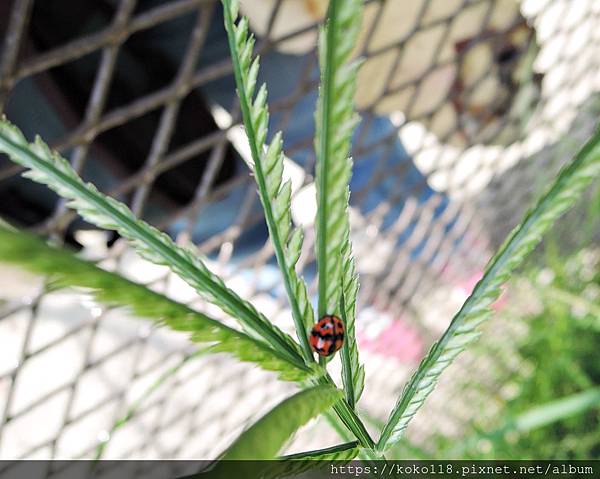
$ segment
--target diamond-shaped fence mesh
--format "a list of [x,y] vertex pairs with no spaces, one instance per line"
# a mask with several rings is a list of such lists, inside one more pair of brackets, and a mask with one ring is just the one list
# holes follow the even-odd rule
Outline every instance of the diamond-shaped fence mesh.
[[[599,106],[595,95],[600,85],[600,4],[591,0],[391,0],[367,1],[357,54],[364,57],[355,98],[363,118],[354,137],[351,211],[355,249],[361,280],[358,338],[367,371],[366,392],[359,406],[373,418],[384,420],[407,377],[473,285],[494,248],[519,218],[533,193],[541,188],[593,129]],[[54,0],[0,1],[0,103],[5,115],[30,137],[38,133],[69,160],[85,179],[131,206],[134,212],[183,243],[193,242],[214,271],[285,330],[292,326],[254,184],[246,165],[248,155],[234,92],[220,3],[212,0]],[[242,428],[292,391],[294,386],[221,355],[198,355],[186,339],[94,302],[82,291],[50,290],[43,280],[3,266],[0,272],[0,458],[89,458],[108,441],[103,458],[215,458]],[[313,114],[318,76],[315,48],[317,27],[326,9],[326,0],[242,0],[242,13],[248,15],[262,58],[262,79],[269,84],[273,131],[285,131],[286,173],[293,183],[293,221],[308,227],[300,266],[316,295],[312,224],[315,210],[314,185]],[[82,222],[51,192],[20,177],[20,168],[0,157],[0,217],[83,250],[82,255],[187,302],[208,309],[183,282],[136,257],[119,238]],[[474,410],[451,400],[465,368],[487,379],[490,388],[515,366],[508,361],[493,366],[464,354],[412,424],[409,435],[420,442],[434,429],[452,435]],[[336,435],[317,423],[318,434],[299,434],[289,449],[331,445]],[[128,421],[113,432],[114,422],[129,415]],[[498,326],[497,337],[513,333]]]

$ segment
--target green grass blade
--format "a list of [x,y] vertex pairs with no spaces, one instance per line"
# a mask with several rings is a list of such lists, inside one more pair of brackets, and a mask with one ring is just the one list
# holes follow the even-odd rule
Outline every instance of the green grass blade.
[[267,92],[264,83],[254,98],[256,82],[259,68],[259,57],[252,59],[253,37],[248,34],[248,21],[243,17],[236,25],[237,15],[237,2],[230,0],[223,0],[225,24],[244,124],[248,139],[253,162],[253,169],[271,240],[279,266],[281,270],[297,333],[306,361],[314,362],[314,358],[308,341],[307,330],[314,322],[314,313],[308,297],[305,281],[296,274],[295,267],[301,251],[303,236],[301,229],[292,232],[291,209],[291,185],[290,180],[282,184],[283,164],[282,138],[280,133],[276,134],[269,147],[265,144],[269,118],[267,103]]
[[439,341],[435,343],[405,387],[386,424],[378,443],[378,450],[383,451],[389,448],[401,438],[410,421],[427,397],[434,389],[440,375],[462,350],[478,336],[477,327],[491,315],[490,307],[500,294],[502,285],[509,279],[511,274],[537,245],[543,236],[566,210],[573,205],[584,190],[600,173],[600,131],[598,131],[567,166],[563,169],[554,182],[533,208],[528,211],[520,225],[513,230],[497,253],[490,261],[483,277],[478,283]]
[[316,386],[299,392],[283,401],[244,432],[224,454],[222,460],[239,460],[244,459],[261,460],[274,459],[279,451],[294,432],[313,418],[324,412],[343,396],[341,391],[332,386],[325,385],[323,386]]
[[239,321],[256,336],[263,338],[290,360],[299,364],[303,362],[302,354],[297,344],[286,334],[274,326],[248,302],[239,297],[233,290],[229,289],[219,277],[210,271],[191,249],[177,246],[169,236],[135,217],[127,206],[99,192],[93,184],[83,182],[67,161],[53,151],[38,137],[34,143],[29,143],[18,129],[4,119],[0,123],[0,151],[5,153],[15,162],[28,169],[25,176],[39,183],[45,184],[64,198],[70,200],[69,206],[77,210],[84,219],[102,228],[114,230],[129,240],[138,253],[151,262],[167,266],[195,289],[205,298]]
[[349,235],[350,231],[349,221],[346,221],[344,242],[342,248],[342,265],[343,269],[342,280],[341,311],[341,316],[345,326],[345,338],[341,353],[342,371],[342,377],[346,399],[350,407],[354,408],[363,391],[365,375],[364,366],[360,364],[358,346],[356,341],[355,328],[356,305],[359,283],[352,253],[352,248]]
[[208,316],[116,274],[104,270],[91,263],[78,258],[67,250],[51,247],[35,236],[20,232],[11,231],[0,228],[0,261],[17,265],[35,273],[47,275],[51,278],[50,284],[54,287],[82,287],[90,289],[98,301],[111,306],[127,307],[136,316],[151,319],[174,330],[190,333],[192,341],[200,343],[215,343],[208,349],[213,352],[228,352],[242,361],[251,362],[266,370],[276,372],[282,379],[296,381],[308,380],[312,372],[311,368],[301,363],[290,362],[287,357],[267,344],[244,333],[231,328]]
[[514,430],[521,432],[527,432],[582,413],[590,409],[600,407],[600,387],[596,387],[588,390],[565,397],[556,400],[533,408],[519,415],[508,423],[507,429]]
[[318,286],[319,294],[318,313],[320,318],[326,314],[339,314],[341,289],[342,269],[341,253],[344,236],[344,221],[347,203],[347,189],[351,174],[351,162],[349,158],[352,132],[357,123],[358,118],[354,111],[354,104],[353,100],[356,83],[357,62],[349,63],[352,52],[359,32],[362,7],[362,0],[330,0],[327,24],[320,32],[319,49],[319,59],[321,70],[319,97],[317,102],[315,147],[317,160],[316,169],[316,179],[318,211],[316,225],[316,251],[318,271]]

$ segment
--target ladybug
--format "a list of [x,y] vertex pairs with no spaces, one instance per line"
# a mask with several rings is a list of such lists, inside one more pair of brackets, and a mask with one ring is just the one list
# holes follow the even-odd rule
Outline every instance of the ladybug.
[[310,337],[310,344],[314,351],[321,356],[331,356],[342,347],[344,339],[344,326],[341,319],[333,315],[325,315],[313,326]]

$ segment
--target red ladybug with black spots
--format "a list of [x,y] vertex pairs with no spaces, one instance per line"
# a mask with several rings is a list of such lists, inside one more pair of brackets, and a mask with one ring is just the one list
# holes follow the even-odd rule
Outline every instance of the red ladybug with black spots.
[[342,320],[335,316],[331,315],[326,315],[317,322],[312,329],[310,337],[310,344],[314,351],[321,356],[331,356],[342,347],[344,339],[344,326]]

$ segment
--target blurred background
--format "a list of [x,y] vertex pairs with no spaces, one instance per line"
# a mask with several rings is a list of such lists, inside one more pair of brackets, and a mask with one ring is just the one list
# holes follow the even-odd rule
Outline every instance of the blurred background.
[[[469,294],[489,258],[535,197],[594,131],[600,109],[600,3],[592,0],[367,0],[357,53],[364,58],[355,100],[362,117],[354,138],[351,219],[361,284],[357,336],[366,371],[366,391],[358,406],[375,437],[412,371]],[[211,268],[283,329],[293,329],[248,160],[233,83],[220,2],[210,0],[5,0],[0,3],[0,109],[31,138],[37,133],[65,156],[82,176],[182,243],[193,242]],[[295,386],[223,355],[202,355],[186,338],[97,303],[83,290],[51,290],[46,280],[0,264],[0,458],[214,458],[250,423],[294,390]],[[600,195],[596,184],[509,284],[479,342],[452,365],[409,428],[406,439],[388,458],[600,458]],[[272,111],[271,133],[284,130],[286,158],[284,174],[293,181],[293,221],[306,227],[306,239],[300,263],[315,299],[313,114],[317,87],[316,29],[326,10],[327,0],[241,0],[241,8],[257,38]],[[88,259],[216,315],[192,290],[164,269],[140,260],[115,233],[97,230],[77,217],[49,190],[20,177],[20,168],[0,157],[0,218],[65,244]],[[289,452],[326,447],[341,440],[323,419],[302,429],[285,449]],[[337,359],[330,364],[334,377],[339,377]]]

